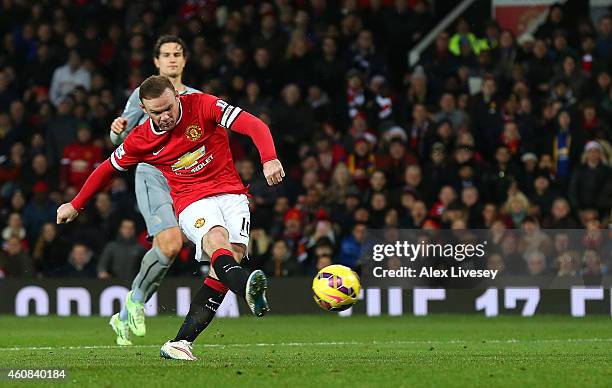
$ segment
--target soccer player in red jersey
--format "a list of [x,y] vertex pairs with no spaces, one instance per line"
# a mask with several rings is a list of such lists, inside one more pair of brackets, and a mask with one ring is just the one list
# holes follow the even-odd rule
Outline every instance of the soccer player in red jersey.
[[250,219],[247,192],[234,166],[226,129],[250,136],[260,153],[265,178],[270,186],[280,183],[285,175],[281,162],[277,158],[273,140],[268,127],[254,116],[211,95],[198,93],[180,96],[165,76],[151,76],[140,85],[140,103],[150,119],[132,130],[121,146],[90,175],[80,192],[71,202],[61,205],[57,212],[57,223],[73,221],[89,198],[105,186],[117,171],[122,171],[141,162],[149,163],[160,170],[168,182],[181,229],[196,246],[196,259],[202,261],[204,252],[210,257],[211,269],[202,287],[193,299],[187,316],[175,339],[165,343],[160,351],[163,357],[195,361],[191,344],[212,320],[228,289],[245,298],[254,315],[262,317],[269,309],[265,295],[267,280],[262,271],[256,270],[249,274],[240,264],[248,246]]

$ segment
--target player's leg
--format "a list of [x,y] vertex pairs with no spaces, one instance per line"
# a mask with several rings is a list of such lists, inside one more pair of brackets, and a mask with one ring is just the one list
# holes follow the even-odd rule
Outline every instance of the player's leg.
[[152,248],[144,255],[139,272],[132,283],[132,287],[126,298],[123,308],[119,315],[120,320],[128,323],[130,328],[135,335],[142,336],[146,334],[144,305],[157,290],[161,281],[167,272],[182,246],[182,235],[172,207],[172,201],[167,183],[161,172],[153,167],[140,164],[136,172],[136,193],[138,205],[147,225],[147,231],[150,236],[154,236]]
[[[269,309],[265,295],[267,287],[267,280],[262,270],[257,270],[250,273],[240,265],[249,242],[250,215],[248,198],[244,195],[228,194],[217,197],[217,201],[222,212],[225,222],[224,228],[211,229],[202,240],[203,248],[211,258],[211,271],[210,276],[217,278],[237,295],[244,297],[254,315],[263,316]],[[235,257],[230,254],[229,250],[243,253]]]
[[[248,222],[249,217],[248,202],[245,197],[236,196],[228,203],[221,202],[218,196],[201,200],[191,205],[181,213],[180,220],[181,227],[189,239],[196,242],[196,259],[201,260],[203,253],[207,253],[209,257],[217,256],[214,261],[219,258],[215,253],[221,248],[226,255],[231,255],[234,270],[238,279],[238,289],[233,290],[236,294],[244,296],[249,292],[249,279],[260,279],[260,276],[254,276],[238,265],[244,256],[248,240]],[[160,355],[165,358],[175,359],[192,360],[196,359],[192,352],[192,343],[202,331],[206,329],[214,317],[229,287],[217,279],[215,271],[212,267],[201,288],[193,299],[188,313],[182,325],[174,339],[165,343],[160,351]],[[230,218],[238,221],[229,224],[225,221]],[[228,206],[233,209],[223,213],[223,208]],[[232,238],[225,227],[234,231]],[[245,275],[239,275],[240,269]],[[262,271],[254,271],[256,275]],[[236,226],[241,225],[243,230]],[[236,216],[244,217],[244,220]],[[251,285],[250,289],[256,288]]]
[[[214,275],[214,273],[210,273],[204,281],[202,286],[191,302],[189,311],[185,319],[174,340],[174,342],[186,341],[192,343],[202,331],[204,331],[212,321],[228,290]],[[236,261],[240,261],[244,255],[245,250],[243,246],[239,245],[233,245],[232,248]]]

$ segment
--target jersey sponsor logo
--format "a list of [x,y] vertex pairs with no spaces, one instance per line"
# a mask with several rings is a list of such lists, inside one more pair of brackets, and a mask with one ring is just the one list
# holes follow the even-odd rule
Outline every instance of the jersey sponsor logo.
[[115,153],[115,157],[120,160],[125,154],[125,152],[123,144],[122,144],[116,149]]
[[200,162],[200,159],[205,156],[206,150],[204,144],[203,146],[199,148],[192,152],[187,153],[180,157],[171,167],[173,172],[179,174],[185,170],[188,172],[194,173],[199,171],[205,166],[213,160],[213,155],[209,155],[204,161]]
[[196,220],[194,225],[196,229],[197,228],[200,228],[204,226],[205,224],[205,220],[204,218],[200,218]]
[[202,129],[197,124],[193,124],[188,126],[185,132],[186,137],[191,141],[195,141],[199,140],[202,136]]

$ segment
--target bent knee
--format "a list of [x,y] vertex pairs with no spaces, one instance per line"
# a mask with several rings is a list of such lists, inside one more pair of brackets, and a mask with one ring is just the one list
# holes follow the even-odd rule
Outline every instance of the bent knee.
[[203,237],[204,249],[209,253],[217,249],[222,248],[230,249],[229,239],[229,235],[227,231],[224,227],[219,226],[215,226],[208,231]]
[[178,254],[182,248],[183,242],[181,233],[179,228],[172,228],[163,231],[156,235],[154,243],[156,243],[156,245],[164,255],[171,260],[175,258]]

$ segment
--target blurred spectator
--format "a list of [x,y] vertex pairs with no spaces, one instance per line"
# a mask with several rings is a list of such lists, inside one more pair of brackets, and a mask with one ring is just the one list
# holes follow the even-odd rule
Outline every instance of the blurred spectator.
[[589,141],[585,147],[585,162],[573,170],[569,191],[570,200],[573,207],[577,209],[585,209],[589,208],[604,212],[612,206],[612,171],[609,166],[605,165],[602,160],[603,147],[595,141]]
[[58,68],[54,71],[49,92],[52,103],[57,107],[77,86],[81,86],[88,90],[91,85],[91,75],[87,69],[82,66],[81,56],[77,50],[73,50],[68,53],[68,60],[66,64]]
[[576,252],[571,251],[567,251],[558,256],[556,260],[557,273],[556,276],[559,277],[563,277],[573,279],[577,276],[577,270],[578,265],[577,261]]
[[97,266],[98,278],[103,279],[115,278],[124,281],[131,281],[138,271],[142,257],[146,250],[136,241],[136,231],[134,221],[125,218],[121,223],[116,240],[108,243],[104,248],[98,262]]
[[22,216],[18,213],[15,212],[10,214],[8,218],[7,225],[2,231],[2,240],[6,242],[11,238],[16,238],[22,243],[26,238],[26,230],[23,225]]
[[69,251],[69,245],[58,233],[55,223],[46,223],[42,225],[40,234],[32,251],[32,255],[37,268],[44,276],[51,277],[58,276],[58,273],[65,264]]
[[36,276],[33,260],[23,249],[20,238],[12,236],[6,242],[5,247],[0,255],[0,277],[19,278],[32,278]]
[[266,272],[276,277],[292,276],[299,273],[297,263],[291,253],[287,244],[284,240],[277,240],[272,244],[269,258],[265,263],[264,268]]
[[93,260],[93,253],[85,244],[79,243],[73,244],[73,246],[68,257],[68,260],[60,270],[61,277],[80,278],[95,278],[96,276],[95,264]]
[[40,181],[32,187],[32,197],[30,202],[24,209],[23,213],[24,223],[28,232],[32,239],[32,241],[36,241],[42,225],[48,222],[54,222],[56,219],[57,204],[55,204],[48,198],[49,189],[44,182]]
[[358,266],[361,252],[361,247],[365,237],[366,229],[366,224],[358,223],[353,226],[352,233],[340,242],[340,251],[336,263],[343,265],[356,270]]
[[60,181],[63,188],[69,187],[80,188],[94,169],[103,161],[102,150],[96,145],[92,143],[91,134],[91,130],[86,126],[79,126],[77,133],[77,142],[73,144],[69,144],[65,147],[61,161],[62,165],[61,177]]
[[527,263],[527,269],[529,275],[535,277],[539,277],[543,276],[547,274],[546,269],[546,257],[541,252],[535,251],[531,251],[526,254],[525,259]]

